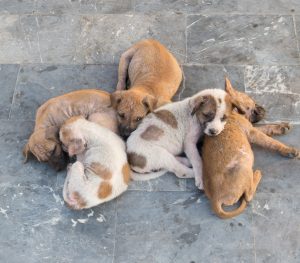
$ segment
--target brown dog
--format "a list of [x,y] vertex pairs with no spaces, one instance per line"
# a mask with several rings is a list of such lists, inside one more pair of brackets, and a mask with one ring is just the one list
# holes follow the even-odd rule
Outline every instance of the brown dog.
[[[236,105],[240,108],[248,108],[248,112],[252,114],[243,116],[235,112],[229,115],[227,121],[225,128],[221,134],[215,137],[206,136],[204,142],[202,150],[203,166],[203,173],[204,189],[207,196],[212,201],[212,208],[218,216],[225,219],[233,217],[241,213],[246,207],[248,202],[252,199],[261,178],[261,172],[257,170],[253,172],[253,166],[254,158],[250,143],[253,143],[278,152],[284,156],[292,158],[294,157],[299,158],[300,154],[297,149],[287,146],[266,135],[278,135],[286,133],[290,127],[287,123],[280,124],[266,125],[254,128],[249,120],[253,120],[257,121],[262,119],[264,110],[260,107],[250,98],[247,95],[234,90],[228,80],[227,86],[226,90],[234,99]],[[240,206],[236,210],[226,211],[223,209],[222,205],[232,205],[239,201],[241,200]]]
[[[161,44],[154,40],[144,40],[137,43],[123,53],[120,59],[118,75],[118,82],[116,90],[111,96],[112,105],[116,110],[118,114],[118,119],[120,134],[125,137],[128,137],[132,131],[136,129],[138,125],[144,117],[158,107],[170,101],[178,89],[182,79],[182,72],[180,67],[174,56]],[[127,75],[130,82],[130,89],[125,91]]]
[[57,170],[65,168],[67,161],[67,155],[63,152],[59,138],[59,129],[65,121],[71,117],[80,115],[91,121],[106,127],[115,132],[117,132],[117,121],[115,111],[110,106],[110,94],[104,91],[90,89],[92,90],[80,90],[68,93],[51,99],[46,102],[37,110],[36,117],[35,128],[23,150],[26,162],[31,152],[40,162],[48,162]]

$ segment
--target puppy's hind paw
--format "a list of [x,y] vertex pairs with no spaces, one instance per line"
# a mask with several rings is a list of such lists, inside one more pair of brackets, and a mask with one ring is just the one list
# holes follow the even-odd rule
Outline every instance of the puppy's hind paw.
[[195,182],[196,187],[200,190],[204,190],[204,187],[202,181],[200,182]]

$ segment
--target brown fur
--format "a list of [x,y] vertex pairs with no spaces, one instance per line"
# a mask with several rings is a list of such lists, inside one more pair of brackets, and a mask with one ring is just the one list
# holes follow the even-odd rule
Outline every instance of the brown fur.
[[175,117],[170,111],[166,110],[159,110],[154,113],[156,117],[163,121],[164,122],[172,127],[172,128],[177,129],[178,125],[177,121]]
[[77,192],[74,192],[73,195],[73,200],[74,198],[77,202],[76,206],[73,206],[67,203],[65,204],[68,206],[72,209],[79,210],[85,207],[86,205],[86,203],[82,196]]
[[110,170],[108,169],[103,165],[99,163],[95,162],[94,162],[90,165],[89,169],[93,171],[93,173],[97,175],[104,180],[108,180],[112,178],[112,174]]
[[[134,45],[122,54],[119,65],[119,69],[117,91],[111,95],[112,106],[117,110],[120,130],[122,135],[127,136],[137,127],[140,122],[147,114],[165,103],[170,102],[172,98],[178,89],[182,78],[182,72],[178,63],[173,55],[161,44],[154,40],[143,40]],[[130,86],[129,90],[125,90],[127,75],[130,82]]]
[[114,110],[108,107],[111,105],[110,96],[107,92],[99,90],[78,90],[51,99],[45,102],[37,111],[34,131],[31,135],[28,142],[23,149],[23,153],[25,157],[25,162],[27,161],[31,153],[41,162],[49,162],[55,169],[59,170],[65,168],[67,161],[66,156],[62,149],[58,136],[59,129],[65,121],[71,117],[80,115],[112,130],[117,133],[117,122]]
[[[202,152],[203,162],[203,173],[204,189],[207,196],[211,201],[213,209],[218,216],[222,218],[229,218],[240,214],[246,207],[248,202],[252,199],[261,178],[261,172],[258,170],[254,172],[252,170],[254,158],[250,143],[254,143],[266,148],[274,150],[285,156],[292,157],[299,157],[299,151],[291,147],[285,145],[267,136],[272,135],[275,131],[278,135],[286,132],[286,124],[278,124],[264,128],[257,129],[243,116],[235,112],[229,115],[224,131],[215,137],[205,136]],[[252,104],[252,112],[257,105],[244,93],[241,102],[238,97],[233,98],[240,106],[246,102],[246,98],[248,97],[247,105]],[[223,210],[222,205],[232,205],[239,201],[241,200],[240,206],[236,210],[228,211]],[[257,120],[257,116],[254,118],[248,118]],[[239,93],[235,93],[237,97]]]
[[100,199],[104,199],[108,197],[112,192],[112,186],[109,182],[103,181],[105,182],[101,182],[101,183],[98,190],[98,196]]
[[199,97],[195,99],[195,103],[194,107],[192,111],[192,115],[196,114],[197,117],[200,123],[204,123],[203,124],[210,121],[214,119],[216,114],[217,108],[217,106],[216,101],[214,97],[210,95],[206,95],[208,96],[199,96]]
[[151,141],[157,141],[164,133],[164,131],[160,128],[155,125],[149,125],[146,130],[140,135],[144,140]]
[[140,168],[144,168],[146,165],[146,158],[144,156],[136,154],[137,153],[131,152],[133,153],[128,153],[128,161],[131,166],[139,167]]
[[122,170],[123,178],[124,182],[128,185],[128,184],[130,180],[130,176],[131,172],[130,167],[128,163],[125,163],[123,166]]

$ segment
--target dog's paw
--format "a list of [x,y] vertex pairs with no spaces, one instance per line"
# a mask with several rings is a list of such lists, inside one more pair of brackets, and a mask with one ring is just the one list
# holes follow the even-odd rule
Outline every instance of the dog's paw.
[[300,152],[299,150],[295,148],[291,148],[291,149],[287,154],[286,156],[290,158],[293,158],[300,159]]
[[292,128],[292,127],[289,123],[285,122],[284,122],[280,124],[279,125],[280,133],[283,134],[287,134]]
[[200,190],[204,190],[203,182],[202,177],[203,176],[199,177],[195,177],[195,186]]

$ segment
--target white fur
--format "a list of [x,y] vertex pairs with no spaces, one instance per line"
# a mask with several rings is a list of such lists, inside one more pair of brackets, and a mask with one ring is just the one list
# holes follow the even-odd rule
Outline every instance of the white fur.
[[[63,190],[63,196],[65,201],[71,205],[77,207],[71,195],[75,192],[79,193],[86,203],[85,209],[113,199],[125,191],[128,186],[124,181],[122,171],[123,165],[127,163],[127,158],[125,150],[125,144],[122,139],[110,130],[95,123],[93,123],[84,119],[79,119],[69,125],[70,129],[80,137],[82,137],[87,144],[87,147],[85,152],[76,156],[77,157],[77,161],[69,167]],[[104,180],[90,170],[91,169],[84,170],[93,162],[95,162],[105,166],[112,174],[111,179],[106,180],[112,187],[112,193],[106,199],[100,199],[98,196],[98,190],[100,185]],[[62,134],[59,135],[63,140]]]
[[[176,117],[178,128],[173,128],[155,116],[155,114],[150,114],[146,116],[138,127],[130,136],[127,141],[127,153],[135,153],[146,158],[146,164],[143,168],[131,166],[134,171],[138,173],[148,173],[143,175],[134,174],[133,180],[145,180],[155,178],[161,175],[166,171],[172,171],[177,177],[184,178],[188,178],[195,177],[196,185],[203,190],[202,175],[202,161],[197,149],[196,144],[199,138],[203,133],[196,115],[192,116],[191,113],[195,104],[194,100],[199,96],[212,95],[215,99],[217,103],[217,110],[215,118],[207,126],[215,129],[220,133],[224,128],[225,123],[220,120],[223,116],[226,110],[225,98],[226,92],[222,90],[211,89],[204,90],[191,97],[178,102],[167,104],[154,111],[159,111],[164,109],[169,111]],[[165,132],[157,141],[151,141],[144,140],[140,135],[151,125],[155,125]],[[175,158],[184,151],[193,167],[193,168],[188,167],[186,162],[182,162],[179,158]],[[154,170],[163,170],[158,172],[150,174]],[[222,104],[218,103],[218,98],[222,99]],[[203,131],[206,132],[207,128]]]

